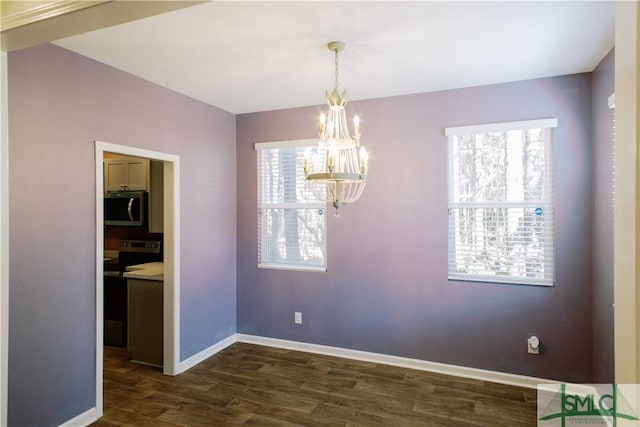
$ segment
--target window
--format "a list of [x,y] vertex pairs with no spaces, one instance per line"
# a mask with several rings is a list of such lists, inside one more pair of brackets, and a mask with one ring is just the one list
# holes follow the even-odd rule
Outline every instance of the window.
[[557,119],[538,120],[444,129],[448,139],[448,238],[448,279],[539,285],[554,285],[554,241],[553,224],[551,128],[557,127]]
[[258,268],[326,271],[326,234],[325,203],[317,198],[307,185],[304,173],[304,163],[305,153],[310,156],[317,147],[317,140],[302,140],[264,143],[256,143],[258,188]]

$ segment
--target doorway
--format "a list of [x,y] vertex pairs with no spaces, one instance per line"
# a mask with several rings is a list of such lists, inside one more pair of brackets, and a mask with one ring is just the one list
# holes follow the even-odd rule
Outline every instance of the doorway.
[[180,185],[179,180],[180,156],[99,141],[95,141],[96,180],[96,362],[96,410],[98,419],[103,413],[103,396],[104,314],[103,310],[104,280],[103,270],[104,228],[103,196],[104,192],[104,165],[105,153],[113,153],[126,156],[139,157],[163,163],[163,181],[164,185],[163,196],[163,207],[164,217],[163,221],[164,271],[163,302],[163,373],[167,375],[175,375],[179,372],[180,352],[179,304],[180,286],[179,264],[180,246],[179,217]]

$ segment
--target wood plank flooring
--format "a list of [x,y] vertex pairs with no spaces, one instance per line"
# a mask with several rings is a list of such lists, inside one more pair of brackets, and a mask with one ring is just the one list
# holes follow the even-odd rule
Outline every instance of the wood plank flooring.
[[182,374],[174,377],[163,375],[159,369],[129,363],[128,353],[122,349],[105,347],[104,376],[104,415],[93,426],[225,426],[242,425],[251,426],[473,426],[536,426],[536,391],[532,390],[414,370],[295,351],[236,343]]

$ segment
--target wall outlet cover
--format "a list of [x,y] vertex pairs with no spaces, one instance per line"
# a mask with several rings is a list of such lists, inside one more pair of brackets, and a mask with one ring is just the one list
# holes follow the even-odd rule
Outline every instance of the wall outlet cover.
[[540,348],[540,341],[538,337],[534,335],[530,337],[527,341],[528,353],[531,354],[539,354]]

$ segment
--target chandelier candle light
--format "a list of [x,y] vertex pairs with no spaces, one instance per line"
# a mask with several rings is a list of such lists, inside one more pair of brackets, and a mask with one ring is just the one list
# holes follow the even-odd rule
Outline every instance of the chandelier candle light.
[[344,49],[345,45],[342,41],[334,41],[327,44],[328,49],[335,53],[335,84],[332,93],[326,92],[325,96],[328,106],[328,112],[320,115],[319,130],[319,141],[317,153],[313,159],[305,156],[304,163],[304,170],[305,176],[315,194],[320,198],[332,203],[336,211],[335,215],[338,216],[338,210],[342,204],[356,201],[363,192],[367,180],[368,166],[368,153],[360,144],[360,124],[358,116],[353,118],[354,138],[350,136],[346,119],[345,106],[347,102],[345,90],[340,94],[338,88],[338,53]]

